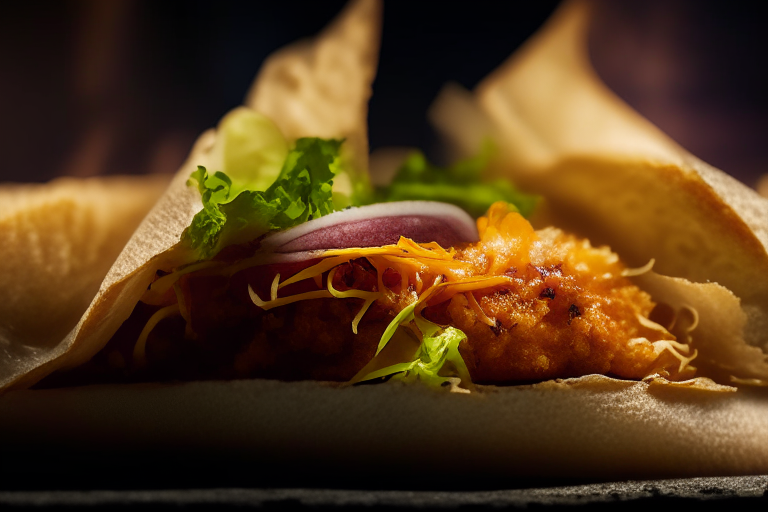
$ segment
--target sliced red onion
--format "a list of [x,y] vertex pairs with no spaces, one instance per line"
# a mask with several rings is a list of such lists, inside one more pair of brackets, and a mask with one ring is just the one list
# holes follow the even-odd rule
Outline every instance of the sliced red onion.
[[300,253],[316,254],[316,251],[360,247],[375,247],[396,243],[402,235],[419,243],[436,242],[446,248],[462,243],[478,241],[478,233],[474,220],[460,208],[450,204],[425,201],[405,201],[376,204],[337,212],[269,236],[262,241],[261,250],[270,252],[296,256]]

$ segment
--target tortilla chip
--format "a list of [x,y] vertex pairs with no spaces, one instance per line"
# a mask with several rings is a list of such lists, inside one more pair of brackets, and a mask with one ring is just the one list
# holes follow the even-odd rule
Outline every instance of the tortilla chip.
[[[696,337],[701,359],[720,367],[719,372],[738,377],[768,379],[768,364],[762,354],[768,347],[768,201],[731,177],[692,156],[607,89],[590,66],[586,42],[592,4],[575,0],[560,8],[543,29],[470,94],[453,85],[445,88],[430,112],[433,123],[465,154],[475,153],[486,136],[495,141],[500,152],[494,164],[494,173],[512,178],[519,186],[546,197],[546,221],[590,239],[595,244],[607,244],[631,266],[641,266],[655,258],[654,271],[705,285],[708,296],[719,300],[708,305]],[[698,293],[679,280],[679,287],[666,286],[654,300],[675,302],[679,306],[698,301]],[[727,329],[707,330],[712,314],[726,319]],[[730,355],[717,364],[724,352],[714,346],[726,347]],[[729,317],[740,305],[743,313]],[[748,350],[745,341],[761,350]],[[738,363],[732,358],[742,353]]]
[[0,188],[0,260],[2,264],[0,275],[0,381],[7,379],[21,361],[33,360],[56,345],[74,327],[92,299],[108,270],[139,223],[168,185],[169,176],[145,176],[141,177],[110,177],[85,179],[63,178],[44,185],[5,185]]

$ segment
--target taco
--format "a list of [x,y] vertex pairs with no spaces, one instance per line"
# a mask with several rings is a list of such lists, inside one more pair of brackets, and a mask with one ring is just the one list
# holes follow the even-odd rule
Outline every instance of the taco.
[[[40,411],[66,417],[68,441],[129,440],[133,445],[185,447],[257,457],[262,462],[386,470],[409,458],[419,463],[403,471],[412,475],[458,463],[476,474],[605,477],[729,474],[765,471],[768,404],[759,392],[737,390],[731,383],[763,383],[768,376],[764,353],[754,342],[750,323],[761,319],[760,291],[739,297],[721,284],[694,282],[701,265],[683,277],[663,277],[648,270],[654,256],[619,245],[633,268],[620,263],[615,253],[551,227],[535,231],[520,213],[536,202],[503,181],[476,184],[477,161],[439,170],[414,155],[381,198],[411,200],[363,206],[375,196],[366,179],[365,106],[374,72],[379,5],[357,1],[313,43],[281,51],[266,63],[244,107],[231,113],[198,141],[187,163],[116,262],[80,323],[58,347],[3,380],[5,388],[27,387],[47,376],[45,387],[102,382],[107,385],[11,392],[0,401],[0,407],[34,423]],[[490,159],[496,171],[557,169],[559,159],[523,166],[507,157],[507,133],[471,98],[461,97],[470,119],[479,120],[501,153]],[[583,11],[565,8],[523,52],[534,62],[541,60]],[[604,160],[596,148],[580,164],[634,177],[636,161]],[[751,273],[766,261],[749,224],[739,232]],[[456,206],[412,200],[427,179],[429,199],[451,200],[467,208],[491,206],[477,223]],[[618,204],[632,193],[615,190],[575,201]],[[74,419],[80,415],[111,425],[107,434],[94,425],[75,427]],[[555,217],[557,194],[542,188],[547,214]],[[388,384],[364,386],[330,385],[391,377]],[[674,177],[686,169],[677,161],[657,167]],[[450,109],[435,107],[444,128],[452,127]],[[684,186],[681,210],[700,197]],[[524,80],[531,70],[514,66],[508,76]],[[652,317],[653,301],[667,305],[666,316]],[[710,196],[724,210],[728,205],[709,184]],[[673,269],[665,252],[658,252],[663,271]],[[536,112],[526,126],[536,142]],[[505,98],[505,87],[493,88],[493,76],[486,88]],[[741,207],[764,207],[754,195]],[[175,382],[148,386],[129,382],[167,380]],[[535,190],[536,181],[520,173],[522,183]],[[664,217],[639,219],[661,227]],[[601,122],[613,122],[615,113],[607,109]],[[568,187],[580,199],[585,187]],[[568,131],[568,117],[556,133]],[[23,436],[35,435],[27,423]]]

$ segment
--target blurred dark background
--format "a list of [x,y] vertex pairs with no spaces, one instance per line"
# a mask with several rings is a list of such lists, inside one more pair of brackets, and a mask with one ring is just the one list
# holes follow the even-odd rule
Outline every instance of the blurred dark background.
[[[181,164],[196,136],[242,100],[263,59],[274,50],[301,37],[315,34],[342,8],[343,1],[297,1],[265,2],[112,0],[46,1],[6,1],[0,23],[0,136],[2,155],[0,181],[44,181],[59,175],[172,172]],[[693,153],[752,186],[768,168],[764,141],[768,132],[768,76],[765,53],[768,41],[758,4],[684,0],[602,1],[591,39],[593,59],[600,75],[627,101]],[[412,2],[386,1],[381,60],[370,110],[371,149],[395,144],[432,148],[434,139],[424,116],[427,108],[443,83],[452,79],[470,88],[505,59],[540,26],[557,5],[556,1],[518,2]]]

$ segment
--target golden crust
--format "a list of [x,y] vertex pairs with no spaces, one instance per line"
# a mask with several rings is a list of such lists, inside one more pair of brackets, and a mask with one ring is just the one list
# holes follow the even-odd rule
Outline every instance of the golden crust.
[[[488,238],[481,228],[481,241],[458,251],[456,259],[475,263],[481,274],[488,271],[488,266],[500,268],[510,279],[510,284],[454,297],[447,309],[453,325],[467,334],[468,338],[462,352],[474,381],[492,383],[544,380],[598,373],[638,380],[654,372],[663,371],[679,379],[679,360],[655,350],[654,342],[675,338],[661,326],[639,320],[649,316],[654,305],[649,296],[622,275],[625,267],[609,249],[592,247],[588,241],[568,235],[557,229],[549,228],[535,232],[517,225],[513,233],[504,233],[500,241],[493,233]],[[482,322],[469,300],[476,300],[483,313],[497,322],[493,327]],[[511,244],[516,249],[510,250],[501,240],[518,238],[530,240]],[[491,221],[490,226],[503,226],[507,221]],[[484,217],[477,224],[486,225]]]

